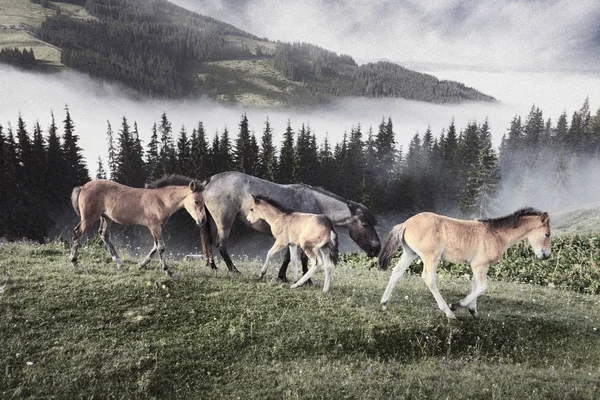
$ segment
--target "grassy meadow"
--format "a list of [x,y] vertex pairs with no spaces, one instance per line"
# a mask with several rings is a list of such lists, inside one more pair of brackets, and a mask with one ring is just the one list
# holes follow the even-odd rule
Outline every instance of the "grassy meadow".
[[[0,251],[0,399],[23,398],[238,398],[243,399],[300,398],[357,399],[402,398],[503,398],[591,399],[600,397],[600,298],[594,289],[572,288],[552,282],[534,284],[505,272],[532,269],[560,279],[563,274],[557,263],[574,261],[560,255],[579,243],[571,238],[558,242],[549,261],[536,261],[531,251],[518,247],[490,270],[490,288],[477,302],[483,319],[475,321],[465,309],[457,311],[458,321],[448,321],[418,275],[419,265],[397,285],[388,311],[382,311],[378,303],[391,273],[372,268],[363,256],[345,256],[334,271],[330,294],[321,293],[322,274],[317,274],[315,286],[289,290],[289,285],[272,281],[275,263],[264,281],[255,281],[261,260],[248,260],[237,263],[242,275],[229,275],[221,262],[218,271],[207,270],[198,260],[169,259],[175,278],[163,276],[155,259],[147,271],[137,268],[137,259],[121,250],[127,267],[119,272],[97,241],[90,241],[80,249],[81,269],[73,269],[68,261],[68,245],[59,242],[43,245],[2,243]],[[470,278],[465,269],[443,267],[439,274],[439,288],[447,302],[454,302],[470,290]],[[591,248],[582,252],[584,260],[595,247],[593,242]]]

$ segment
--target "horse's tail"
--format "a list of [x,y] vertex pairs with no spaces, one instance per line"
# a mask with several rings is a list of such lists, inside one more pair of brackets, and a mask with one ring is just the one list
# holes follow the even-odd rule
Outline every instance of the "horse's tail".
[[333,229],[331,229],[330,234],[330,238],[328,244],[329,255],[334,265],[338,263],[337,262],[339,257],[339,246],[338,237],[336,231]]
[[78,216],[81,216],[79,208],[78,200],[82,187],[80,186],[81,187],[76,187],[72,190],[71,199],[72,205],[75,211]]
[[381,269],[386,270],[389,266],[391,258],[395,251],[399,248],[403,241],[404,231],[405,233],[405,228],[403,224],[397,224],[392,230],[389,235],[387,240],[378,257],[378,264]]

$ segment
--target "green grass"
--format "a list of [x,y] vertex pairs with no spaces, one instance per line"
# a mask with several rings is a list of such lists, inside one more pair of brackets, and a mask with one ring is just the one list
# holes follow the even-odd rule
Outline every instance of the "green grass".
[[[522,283],[493,281],[478,305],[483,318],[475,322],[465,310],[458,311],[458,321],[448,321],[417,274],[410,274],[396,286],[388,312],[381,311],[378,303],[391,273],[367,268],[366,258],[348,258],[335,268],[330,294],[322,294],[320,286],[290,290],[288,285],[272,282],[274,268],[269,271],[267,281],[256,282],[259,260],[240,263],[241,276],[230,276],[222,264],[216,273],[189,261],[168,260],[176,275],[172,280],[161,274],[156,260],[148,270],[138,270],[135,259],[123,252],[127,268],[118,272],[104,249],[93,243],[82,247],[80,254],[81,269],[74,270],[67,261],[68,249],[60,243],[39,246],[27,244],[0,244],[0,398],[261,398],[517,398],[600,398],[600,298],[595,295]],[[468,278],[443,270],[438,281],[441,293],[449,303],[461,298],[471,288]]]

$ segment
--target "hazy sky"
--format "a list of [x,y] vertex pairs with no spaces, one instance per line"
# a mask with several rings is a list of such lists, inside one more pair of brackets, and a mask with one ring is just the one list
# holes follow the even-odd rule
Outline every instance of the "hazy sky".
[[337,52],[348,54],[360,61],[371,61],[385,58],[395,61],[412,61],[494,66],[523,66],[539,68],[598,68],[600,40],[600,2],[593,0],[371,0],[360,1],[340,0],[329,1],[311,0],[170,0],[175,4],[230,23],[253,34],[273,40],[309,42]]

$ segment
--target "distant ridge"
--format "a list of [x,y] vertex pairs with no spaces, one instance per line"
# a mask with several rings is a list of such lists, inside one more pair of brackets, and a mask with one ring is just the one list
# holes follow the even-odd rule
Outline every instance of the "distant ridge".
[[99,78],[122,83],[133,92],[151,97],[180,98],[206,97],[229,103],[270,107],[297,106],[312,106],[342,97],[400,98],[436,103],[456,103],[466,101],[495,101],[494,98],[458,82],[437,79],[433,76],[413,71],[391,62],[381,62],[358,65],[349,55],[341,55],[307,43],[282,43],[262,39],[226,23],[187,10],[164,0],[65,0],[61,3],[31,0],[31,5],[23,13],[32,14],[31,8],[38,8],[42,23],[32,31],[39,41],[60,49],[60,66],[66,66]]

